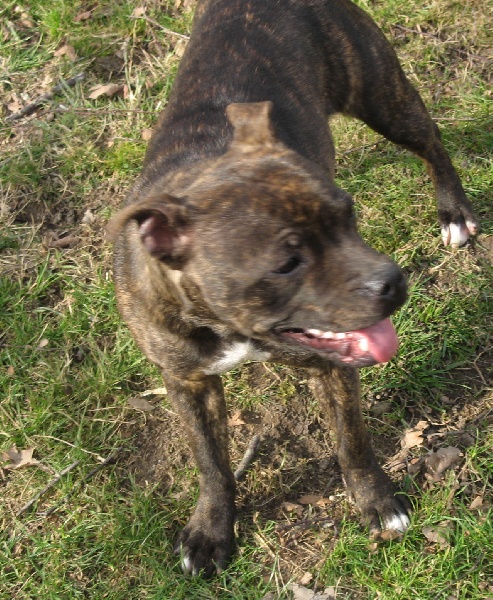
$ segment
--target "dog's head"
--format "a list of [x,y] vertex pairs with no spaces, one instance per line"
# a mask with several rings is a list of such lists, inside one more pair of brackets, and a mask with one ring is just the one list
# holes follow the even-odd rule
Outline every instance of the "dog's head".
[[333,184],[322,170],[276,140],[269,119],[270,103],[229,105],[228,117],[234,128],[234,138],[227,153],[206,166],[200,177],[179,197],[169,195],[156,184],[148,197],[124,209],[114,218],[112,229],[117,232],[129,221],[136,221],[143,249],[151,260],[160,261],[171,269],[181,271],[181,285],[207,306],[211,316],[235,332],[305,353],[321,354],[333,360],[358,367],[389,360],[397,349],[397,338],[388,318],[405,300],[406,285],[398,265],[365,244],[357,231],[351,197]]

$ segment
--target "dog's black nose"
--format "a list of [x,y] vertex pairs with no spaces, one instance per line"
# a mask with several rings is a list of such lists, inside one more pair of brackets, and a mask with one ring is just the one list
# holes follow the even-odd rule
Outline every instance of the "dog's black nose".
[[365,292],[374,299],[379,300],[386,304],[393,310],[394,310],[403,304],[406,298],[406,281],[400,268],[395,263],[391,263],[379,269],[374,272],[367,281],[365,285]]

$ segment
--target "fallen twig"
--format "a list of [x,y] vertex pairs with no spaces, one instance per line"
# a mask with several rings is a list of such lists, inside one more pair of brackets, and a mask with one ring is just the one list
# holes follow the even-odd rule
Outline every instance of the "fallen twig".
[[240,480],[244,477],[252,462],[254,458],[261,439],[261,435],[255,435],[250,442],[245,452],[243,457],[234,473],[234,477],[236,481]]
[[326,522],[336,528],[336,523],[332,517],[316,517],[314,518],[306,519],[282,525],[276,525],[276,532],[284,531],[295,528],[300,528],[305,529],[318,524]]
[[360,146],[349,148],[349,149],[345,151],[340,153],[340,156],[345,156],[349,154],[367,149],[372,149],[377,147],[382,144],[387,142],[386,138],[382,138],[374,142],[370,143]]
[[474,122],[478,123],[486,120],[490,118],[490,115],[483,115],[476,117],[463,118],[451,117],[435,117],[437,116],[432,117],[434,121],[441,122],[448,122],[452,123],[459,122]]
[[123,447],[119,447],[113,452],[101,463],[92,469],[83,479],[79,481],[78,485],[75,485],[71,491],[67,494],[56,504],[46,511],[40,512],[37,514],[40,516],[46,517],[50,515],[71,498],[77,490],[80,487],[89,481],[95,475],[106,466],[115,462],[118,455],[121,451]]
[[70,465],[64,469],[54,478],[41,490],[33,496],[33,498],[19,510],[16,514],[16,516],[19,516],[31,508],[37,501],[42,496],[53,487],[60,481],[62,477],[79,465],[81,461],[77,460]]
[[133,16],[130,18],[137,19],[142,19],[153,25],[157,27],[166,33],[183,39],[188,40],[189,36],[176,32],[165,27],[153,19],[145,15],[140,15],[138,16]]
[[21,110],[6,117],[4,121],[11,122],[20,119],[33,113],[44,103],[49,100],[53,99],[53,97],[69,87],[73,87],[80,81],[84,80],[84,74],[81,73],[67,80],[63,80],[58,84],[49,92],[40,96],[35,100],[21,109]]
[[[460,43],[456,40],[452,40],[442,39],[436,34],[419,30],[420,29],[414,29],[398,24],[394,25],[395,28],[408,33],[420,35],[424,37],[432,38],[440,42],[449,44]],[[459,54],[467,57],[476,59],[483,62],[488,62],[489,58],[484,56],[478,55],[467,51],[460,48],[453,48]]]

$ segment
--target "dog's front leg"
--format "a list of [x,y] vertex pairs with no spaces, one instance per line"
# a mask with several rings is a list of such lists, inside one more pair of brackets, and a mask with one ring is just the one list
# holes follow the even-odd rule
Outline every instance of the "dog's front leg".
[[200,476],[200,493],[198,503],[192,516],[180,535],[175,547],[175,552],[181,554],[183,571],[194,575],[201,574],[207,577],[225,568],[231,557],[234,546],[235,494],[235,480],[229,464],[227,425],[227,416],[222,383],[219,376],[205,376],[191,380],[179,380],[164,374],[168,390],[168,396],[174,408],[179,415],[193,452]]
[[377,534],[384,530],[403,532],[409,527],[410,504],[406,497],[399,495],[394,485],[379,465],[373,451],[363,419],[360,404],[360,389],[358,372],[355,368],[330,366],[326,372],[318,373],[309,382],[320,404],[328,412],[330,423],[336,434],[338,460],[344,476],[346,484],[372,534]]

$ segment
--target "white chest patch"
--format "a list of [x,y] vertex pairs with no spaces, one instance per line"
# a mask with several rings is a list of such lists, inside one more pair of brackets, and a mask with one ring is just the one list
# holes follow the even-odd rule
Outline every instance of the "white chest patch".
[[226,372],[247,361],[267,361],[270,357],[270,353],[256,349],[253,343],[249,340],[242,342],[235,342],[225,349],[222,356],[212,363],[204,372],[209,375],[216,374],[220,374]]

